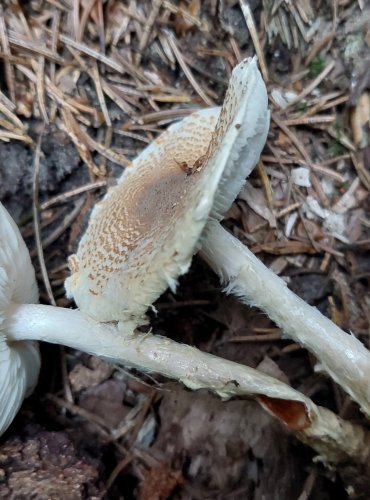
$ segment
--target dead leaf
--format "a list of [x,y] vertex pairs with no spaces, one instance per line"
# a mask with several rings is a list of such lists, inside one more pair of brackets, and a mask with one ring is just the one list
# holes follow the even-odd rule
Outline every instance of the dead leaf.
[[303,242],[297,241],[277,241],[268,243],[259,244],[252,248],[252,253],[257,253],[262,251],[276,255],[299,254],[304,253],[313,254],[317,253],[315,249],[311,246],[313,245]]
[[300,238],[309,241],[308,234],[309,233],[311,239],[315,241],[319,241],[323,239],[325,235],[320,225],[313,221],[306,218],[304,225],[300,220],[296,228],[296,235]]
[[139,495],[139,500],[167,500],[171,495],[174,489],[183,482],[183,477],[181,471],[174,471],[168,464],[162,463],[157,466],[151,468],[145,476],[143,482],[141,483]]
[[126,390],[126,385],[124,382],[117,380],[109,380],[99,385],[92,387],[82,393],[79,399],[79,405],[83,408],[105,420],[107,427],[115,428],[120,424],[128,412],[128,408],[123,405],[123,401]]
[[249,182],[246,182],[245,186],[239,194],[238,198],[246,202],[248,206],[264,219],[268,221],[271,228],[276,227],[276,221],[275,216],[267,206],[267,202],[262,189],[258,189],[253,187]]
[[194,25],[185,14],[187,13],[191,15],[192,17],[197,18],[200,12],[200,0],[191,0],[189,4],[182,2],[180,4],[180,9],[176,12],[175,17],[175,29],[176,33],[180,38],[186,35],[188,31],[192,29]]
[[106,380],[110,377],[114,369],[111,365],[104,361],[96,357],[91,357],[90,362],[91,368],[86,367],[82,364],[78,364],[73,368],[69,374],[69,380],[71,384],[73,390],[78,391],[97,385]]

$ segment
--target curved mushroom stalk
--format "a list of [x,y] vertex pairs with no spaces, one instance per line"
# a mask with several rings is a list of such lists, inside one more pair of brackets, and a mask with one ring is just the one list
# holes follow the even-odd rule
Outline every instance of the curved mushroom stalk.
[[34,270],[30,260],[29,253],[16,225],[0,202],[0,435],[4,432],[10,424],[18,411],[25,397],[32,392],[37,383],[40,366],[40,358],[37,343],[29,341],[13,344],[8,339],[5,325],[5,310],[9,302],[26,303],[38,303],[38,293]]
[[7,367],[6,376],[1,378],[0,393],[0,435],[6,430],[20,405],[26,392],[35,386],[40,361],[35,340],[58,343],[96,355],[117,363],[147,371],[156,372],[182,382],[191,389],[209,389],[224,399],[236,396],[254,396],[261,405],[282,422],[302,440],[313,447],[325,463],[337,463],[349,461],[357,466],[365,466],[369,448],[363,444],[370,441],[370,436],[361,428],[345,422],[329,411],[316,406],[311,400],[280,381],[251,368],[228,361],[161,337],[131,332],[131,335],[123,335],[119,324],[98,322],[78,311],[36,304],[20,304],[21,299],[36,302],[37,294],[33,271],[26,248],[16,226],[0,203],[0,228],[4,237],[5,231],[9,246],[2,244],[0,250],[2,261],[0,276],[4,278],[4,269],[8,269],[7,278],[0,281],[1,315],[0,368]]
[[278,419],[300,439],[314,448],[323,462],[335,464],[349,461],[358,465],[366,464],[369,452],[370,434],[360,427],[344,421],[328,410],[317,406],[308,398],[284,383],[254,369],[202,352],[195,348],[155,335],[134,333],[130,336],[122,334],[116,325],[98,322],[78,311],[49,306],[28,304],[9,304],[5,313],[4,328],[10,341],[16,343],[22,343],[26,340],[35,338],[49,342],[63,344],[98,356],[115,363],[145,371],[158,373],[181,382],[192,390],[205,389],[210,390],[225,400],[234,397],[255,397],[266,410]]
[[[146,334],[123,335],[120,325],[99,323],[81,312],[36,304],[20,304],[13,301],[22,299],[35,301],[37,294],[32,267],[24,244],[16,227],[0,203],[0,228],[8,227],[8,236],[12,242],[11,250],[16,261],[19,255],[23,280],[21,289],[18,269],[5,258],[0,269],[1,277],[5,266],[10,264],[8,275],[13,279],[0,281],[1,303],[1,331],[3,338],[0,344],[0,367],[7,366],[7,376],[1,379],[0,392],[0,436],[10,424],[28,389],[33,389],[36,382],[40,360],[34,339],[66,345],[104,358],[117,363],[147,371],[155,372],[182,382],[191,389],[209,389],[224,399],[236,396],[254,396],[263,407],[287,426],[297,437],[317,451],[321,460],[328,464],[352,463],[356,468],[367,469],[370,434],[360,427],[344,421],[328,410],[316,406],[311,400],[285,384],[253,369],[202,352],[194,348],[174,342],[169,339]],[[1,254],[3,258],[7,248],[2,245]]]
[[315,308],[310,306],[290,290],[285,282],[263,264],[247,247],[221,227],[218,222],[209,221],[203,235],[203,243],[201,254],[226,286],[225,291],[233,294],[246,303],[263,309],[276,324],[282,328],[284,335],[296,341],[315,355],[318,360],[317,368],[325,371],[358,403],[365,414],[370,418],[370,353],[357,338],[344,332]]

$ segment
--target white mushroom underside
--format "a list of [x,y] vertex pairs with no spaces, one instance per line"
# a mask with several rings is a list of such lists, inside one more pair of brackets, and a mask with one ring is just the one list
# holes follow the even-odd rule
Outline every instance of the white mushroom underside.
[[[169,128],[134,161],[132,167],[127,168],[116,187],[110,189],[104,199],[94,208],[87,231],[81,240],[77,253],[72,260],[72,276],[66,280],[67,295],[74,299],[80,309],[98,321],[134,321],[134,325],[141,320],[147,309],[169,285],[174,290],[178,277],[188,270],[193,255],[198,249],[200,235],[210,214],[215,216],[229,207],[244,181],[245,175],[240,179],[236,174],[234,183],[219,182],[223,175],[230,177],[234,163],[250,145],[248,160],[242,155],[242,161],[248,161],[252,170],[265,141],[269,120],[266,89],[254,60],[246,60],[234,69],[223,107],[199,111]],[[216,210],[210,213],[216,199]]]
[[16,225],[0,202],[0,403],[0,434],[5,431],[18,411],[25,396],[32,392],[36,385],[40,366],[40,358],[37,343],[29,341],[12,344],[7,341],[7,336],[4,327],[4,314],[9,303],[38,303],[38,293],[34,270],[31,263],[28,251]]

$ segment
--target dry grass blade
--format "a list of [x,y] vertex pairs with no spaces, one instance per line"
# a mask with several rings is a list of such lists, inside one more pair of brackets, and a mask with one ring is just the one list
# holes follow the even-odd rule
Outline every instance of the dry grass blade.
[[112,125],[107,106],[105,101],[104,94],[101,83],[99,70],[96,62],[92,68],[90,72],[89,72],[94,83],[99,102],[107,127],[111,127]]
[[2,127],[7,130],[12,132],[18,135],[23,135],[24,131],[19,129],[18,127],[14,126],[15,125],[6,119],[1,117],[0,118],[0,127]]
[[69,37],[63,34],[59,34],[59,40],[64,44],[71,47],[88,56],[104,64],[108,67],[120,73],[124,73],[124,68],[115,60],[98,52],[85,44],[75,41]]
[[188,108],[184,109],[172,109],[160,111],[158,112],[148,113],[139,117],[137,120],[138,123],[142,125],[155,122],[159,122],[163,120],[167,120],[169,119],[173,120],[180,119],[195,112],[199,108]]
[[163,0],[162,3],[164,8],[174,14],[180,14],[185,20],[191,24],[200,28],[202,27],[202,24],[200,20],[192,15],[185,9],[180,6],[177,6],[172,3],[168,0]]
[[162,0],[153,0],[152,4],[152,8],[150,12],[149,16],[145,22],[143,31],[139,41],[138,52],[136,56],[136,64],[139,65],[144,51],[147,45],[152,29],[157,17],[162,4]]
[[36,71],[36,83],[37,97],[39,106],[44,122],[48,124],[49,120],[48,115],[46,110],[45,97],[44,75],[45,73],[45,61],[44,57],[40,56],[38,60]]
[[190,69],[184,59],[178,47],[176,42],[175,37],[172,33],[165,29],[164,33],[175,56],[180,66],[193,88],[202,100],[209,106],[215,106],[214,102],[208,97],[195,79]]
[[311,125],[319,123],[321,124],[324,123],[332,123],[336,120],[336,116],[332,115],[319,115],[315,116],[303,116],[299,118],[289,118],[291,119],[282,120],[282,123],[286,126]]
[[[273,194],[271,184],[268,176],[266,172],[266,169],[262,160],[260,160],[257,165],[257,171],[261,179],[264,189],[269,209],[273,215],[274,212]],[[276,226],[276,222],[275,220],[275,224]]]
[[[326,132],[343,146],[347,149],[352,152],[356,152],[356,147],[346,134],[341,130],[339,130],[331,126],[332,127],[323,128]],[[317,124],[316,127],[321,129],[320,125]]]
[[30,63],[29,59],[23,56],[15,56],[11,54],[9,54],[9,55],[1,51],[0,52],[0,58],[12,64],[26,64],[26,65]]
[[286,107],[290,107],[300,102],[307,96],[312,93],[313,90],[323,81],[334,68],[336,63],[333,59],[326,67],[308,86],[291,101],[289,103]]
[[41,239],[40,223],[39,216],[39,172],[40,166],[41,144],[43,135],[42,131],[39,137],[35,151],[34,162],[33,185],[32,192],[34,227],[36,246],[38,258],[45,287],[50,303],[56,307],[56,304],[50,283],[45,263]]
[[[131,161],[126,158],[123,154],[119,153],[104,145],[96,141],[85,132],[81,128],[78,132],[88,146],[92,149],[98,152],[109,160],[121,166],[126,167],[131,165]],[[102,171],[100,169],[100,175],[104,175]]]
[[103,90],[106,94],[116,105],[120,107],[122,111],[132,117],[135,113],[135,109],[124,99],[124,97],[120,91],[116,86],[109,83],[101,78],[101,85]]
[[22,121],[5,105],[1,102],[0,103],[0,112],[2,113],[9,119],[13,122],[15,127],[21,130],[25,130],[25,127]]
[[284,133],[291,141],[302,156],[308,165],[311,166],[312,162],[306,149],[302,143],[294,133],[273,113],[271,117],[271,118],[276,124]]
[[296,210],[296,209],[301,207],[302,203],[300,202],[296,202],[282,209],[276,213],[276,218],[278,219]]
[[11,54],[10,50],[8,37],[7,30],[3,14],[3,10],[1,6],[0,11],[0,37],[3,50],[4,54],[5,68],[5,74],[7,86],[10,94],[10,98],[13,103],[16,103],[16,98],[14,80],[14,73],[12,65],[8,58]]
[[326,168],[322,165],[314,164],[310,165],[310,166],[312,170],[320,174],[331,178],[337,181],[341,184],[343,184],[347,181],[346,176],[345,176],[339,173],[334,170],[329,170],[331,169]]
[[121,64],[124,69],[124,71],[133,77],[134,79],[144,83],[152,83],[150,79],[145,75],[141,68],[135,66],[118,52],[116,48],[113,52],[117,59]]
[[12,30],[8,30],[9,44],[17,48],[23,49],[28,52],[30,52],[39,56],[43,56],[48,59],[63,66],[65,64],[65,60],[57,54],[48,49],[42,44],[38,41],[26,39],[23,35]]
[[240,5],[249,31],[250,32],[254,47],[260,64],[261,70],[263,76],[265,81],[268,82],[269,80],[269,76],[263,50],[260,43],[258,34],[256,29],[254,20],[249,4],[248,0],[239,0]]
[[[91,114],[95,113],[93,108],[88,108],[71,98],[66,98],[61,90],[57,86],[52,83],[48,77],[45,77],[46,91],[50,97],[52,99],[59,105],[66,109],[75,114],[79,114],[78,108],[79,109],[85,112],[90,112]],[[27,77],[32,83],[37,84],[37,78],[35,74],[28,68],[24,66],[17,65],[17,69]],[[85,120],[81,117],[80,117],[81,121]]]
[[281,333],[268,333],[266,334],[249,335],[243,336],[238,336],[228,339],[228,343],[235,343],[256,342],[272,342],[278,340],[280,340],[282,336]]
[[62,399],[58,397],[53,394],[47,394],[46,396],[49,400],[62,409],[66,409],[72,413],[90,422],[94,427],[98,429],[100,433],[107,437],[109,436],[109,429],[105,420],[97,415],[68,401]]
[[81,17],[81,19],[79,15],[79,8],[80,10],[79,0],[74,1],[73,11],[74,31],[76,40],[81,43],[83,39],[87,21],[90,15],[92,10],[96,3],[96,0],[90,0],[86,3],[85,3]]
[[53,206],[57,204],[67,202],[71,198],[80,194],[106,186],[107,182],[105,180],[101,180],[96,182],[90,183],[61,194],[57,195],[45,202],[40,205],[40,210],[44,210]]
[[114,128],[114,133],[131,138],[135,140],[141,141],[147,144],[151,144],[152,142],[152,140],[140,134],[135,133],[116,128],[115,130]]
[[33,144],[33,141],[31,137],[24,133],[8,132],[9,131],[0,130],[0,140],[5,141],[3,142],[8,142],[12,139],[14,140],[18,140],[24,142],[28,144]]
[[370,174],[368,169],[366,169],[364,162],[360,155],[356,155],[355,153],[351,153],[351,157],[353,164],[360,179],[363,184],[369,192],[370,194]]
[[13,112],[16,110],[16,106],[0,89],[0,103],[6,108],[10,111]]
[[306,57],[304,63],[306,67],[309,66],[319,52],[335,38],[335,32],[332,32],[327,35],[326,35],[313,46]]
[[66,132],[74,144],[82,160],[88,167],[93,174],[98,176],[102,175],[98,166],[93,162],[92,158],[91,153],[84,139],[80,129],[76,121],[73,117],[72,113],[66,109],[62,109],[61,112],[64,122],[62,127]]
[[[60,12],[59,10],[55,10],[54,13],[52,21],[51,30],[51,49],[53,53],[57,53],[57,48],[60,26],[60,21],[61,17]],[[54,61],[51,61],[50,64],[50,74],[49,74],[51,82],[55,84],[55,71],[56,69]]]
[[73,222],[77,217],[80,213],[84,203],[84,199],[77,202],[75,207],[65,216],[63,220],[56,229],[52,232],[50,234],[47,238],[42,239],[41,244],[43,250],[44,250],[58,239]]

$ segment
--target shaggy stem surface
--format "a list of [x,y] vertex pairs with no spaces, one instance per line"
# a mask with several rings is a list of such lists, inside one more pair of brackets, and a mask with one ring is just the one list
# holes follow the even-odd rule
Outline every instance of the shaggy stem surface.
[[235,396],[255,396],[267,410],[286,424],[301,440],[310,445],[317,451],[323,461],[334,463],[350,460],[362,464],[366,461],[370,439],[367,432],[360,427],[344,421],[328,410],[316,406],[311,400],[292,388],[270,376],[248,367],[202,352],[195,348],[155,335],[135,333],[129,334],[123,332],[119,325],[99,323],[85,316],[79,311],[48,306],[31,304],[21,305],[12,303],[6,308],[4,325],[9,345],[25,340],[38,340],[61,344],[87,352],[117,363],[147,371],[155,372],[182,382],[191,389],[208,389],[225,399]]
[[211,221],[207,224],[204,234],[201,253],[210,266],[220,277],[226,288],[226,292],[234,294],[247,304],[261,308],[283,331],[284,335],[297,342],[315,355],[318,361],[317,369],[326,371],[360,406],[365,414],[370,418],[370,353],[356,337],[343,331],[314,307],[310,306],[289,289],[284,281],[268,268],[244,245],[240,241],[225,230],[218,222]]

